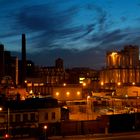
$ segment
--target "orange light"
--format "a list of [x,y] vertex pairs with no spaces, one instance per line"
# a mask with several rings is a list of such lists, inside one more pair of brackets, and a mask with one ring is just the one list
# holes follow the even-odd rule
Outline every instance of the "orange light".
[[132,85],[135,85],[135,82],[133,82]]
[[63,86],[66,86],[66,83],[63,83]]
[[5,134],[5,138],[9,138],[9,134]]
[[44,125],[44,129],[46,130],[48,128],[47,125]]
[[83,86],[86,86],[86,83],[83,83]]
[[87,98],[88,99],[91,97],[88,95]]
[[111,55],[113,58],[116,54],[117,56],[117,52],[112,52]]
[[122,85],[120,84],[122,83],[118,82],[118,86]]
[[104,84],[104,82],[101,82],[101,86],[105,85]]
[[59,96],[59,92],[56,92],[56,96]]
[[65,93],[67,94],[68,97],[70,93],[70,92]]
[[77,91],[77,95],[80,95],[80,91]]

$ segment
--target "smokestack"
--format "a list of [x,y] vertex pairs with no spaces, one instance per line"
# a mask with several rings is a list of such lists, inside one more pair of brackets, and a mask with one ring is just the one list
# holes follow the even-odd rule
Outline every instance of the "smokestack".
[[24,86],[24,82],[26,79],[26,39],[25,34],[22,34],[22,68],[21,73],[22,71],[21,76],[21,81],[22,83],[21,82],[22,86]]

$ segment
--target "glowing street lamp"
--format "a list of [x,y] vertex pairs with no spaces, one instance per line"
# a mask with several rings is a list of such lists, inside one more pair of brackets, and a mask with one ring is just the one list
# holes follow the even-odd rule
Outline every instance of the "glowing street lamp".
[[87,99],[87,118],[89,121],[89,110],[91,110],[90,105],[90,101],[89,103],[90,96],[88,94]]
[[4,108],[0,107],[0,111],[4,110],[2,109]]
[[121,84],[121,82],[118,82],[117,85],[120,86]]
[[87,86],[86,85],[85,81],[83,84],[83,87]]
[[63,86],[66,86],[66,83],[63,83]]
[[105,85],[104,84],[104,82],[101,82],[101,86]]
[[59,96],[59,92],[56,92],[56,96]]
[[135,85],[135,82],[132,82],[132,85]]
[[45,140],[47,140],[47,132],[46,132],[48,128],[47,124],[46,126],[45,124],[43,128],[44,130],[45,136]]
[[44,125],[44,130],[46,130],[48,128],[47,125]]
[[80,95],[80,91],[77,91],[77,95]]
[[66,92],[66,95],[69,96],[70,94],[70,92]]

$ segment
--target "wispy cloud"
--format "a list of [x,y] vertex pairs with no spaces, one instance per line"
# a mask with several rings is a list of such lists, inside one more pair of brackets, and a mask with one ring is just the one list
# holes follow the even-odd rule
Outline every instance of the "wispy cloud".
[[[27,49],[34,60],[36,62],[44,64],[50,64],[48,60],[52,59],[53,60],[57,57],[63,57],[66,62],[70,65],[75,65],[79,63],[79,65],[88,66],[92,67],[96,65],[101,66],[104,62],[103,58],[107,50],[114,48],[119,48],[126,44],[140,44],[139,38],[140,34],[139,22],[140,16],[138,13],[140,12],[139,7],[138,9],[139,3],[135,0],[128,0],[127,6],[124,1],[120,2],[112,0],[108,0],[104,1],[100,0],[99,1],[93,0],[48,0],[49,1],[42,0],[38,1],[30,0],[19,0],[21,1],[13,0],[0,0],[0,19],[1,17],[0,26],[0,41],[6,43],[6,46],[12,50],[19,50],[20,43],[16,43],[21,41],[21,34],[26,32],[27,38]],[[36,59],[36,54],[40,58]],[[15,46],[14,49],[10,46]],[[119,10],[117,9],[119,6]]]

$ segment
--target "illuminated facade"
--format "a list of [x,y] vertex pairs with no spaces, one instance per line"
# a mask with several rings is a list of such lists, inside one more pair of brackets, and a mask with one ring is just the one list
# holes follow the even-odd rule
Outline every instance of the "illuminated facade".
[[138,46],[134,46],[128,45],[130,46],[125,46],[123,50],[119,51],[111,52],[107,52],[106,57],[106,69],[105,67],[102,71],[101,69],[100,78],[101,86],[110,87],[112,88],[117,86],[126,85],[140,85],[140,67],[139,54],[139,50]]
[[67,85],[65,86],[61,86],[53,87],[52,90],[52,96],[60,101],[66,101],[81,100],[82,98],[82,87],[78,85]]

